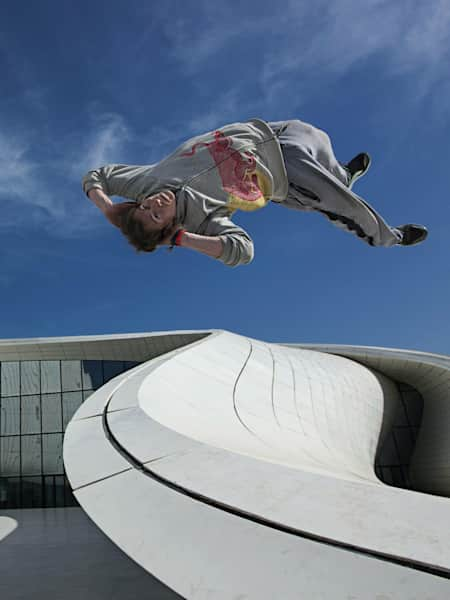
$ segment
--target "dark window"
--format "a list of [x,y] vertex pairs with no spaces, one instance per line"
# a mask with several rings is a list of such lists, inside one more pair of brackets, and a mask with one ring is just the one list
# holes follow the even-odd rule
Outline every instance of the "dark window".
[[111,361],[67,360],[53,361],[12,361],[0,363],[0,509],[74,506],[78,505],[65,475],[62,454],[64,430],[76,411],[87,398],[106,381],[139,364],[135,362]]

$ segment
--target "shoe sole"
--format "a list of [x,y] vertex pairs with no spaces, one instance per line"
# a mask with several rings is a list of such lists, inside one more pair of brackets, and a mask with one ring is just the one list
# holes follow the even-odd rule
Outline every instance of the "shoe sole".
[[424,229],[421,234],[417,239],[410,243],[402,244],[404,243],[399,244],[402,246],[411,246],[416,245],[424,241],[428,236],[428,230],[426,229]]
[[372,161],[370,155],[366,154],[368,156],[369,160],[369,161],[366,168],[362,171],[358,172],[357,173],[353,175],[352,179],[348,187],[349,187],[350,190],[356,182],[358,180],[363,176],[366,174],[370,167]]

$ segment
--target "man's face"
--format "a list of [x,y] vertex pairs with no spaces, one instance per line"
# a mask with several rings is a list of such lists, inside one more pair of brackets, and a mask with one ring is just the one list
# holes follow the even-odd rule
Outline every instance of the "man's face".
[[176,203],[175,194],[170,190],[164,190],[147,198],[140,203],[135,213],[135,219],[142,223],[145,231],[156,231],[164,229],[173,222],[176,216]]

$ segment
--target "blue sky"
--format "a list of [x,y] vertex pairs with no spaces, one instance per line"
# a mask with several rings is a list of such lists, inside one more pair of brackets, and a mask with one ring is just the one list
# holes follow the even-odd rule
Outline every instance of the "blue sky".
[[[450,99],[450,6],[447,0],[426,3],[370,0],[247,2],[166,1],[158,2],[78,0],[62,2],[43,0],[33,3],[4,2],[0,9],[0,66],[3,80],[0,101],[0,310],[0,339],[190,329],[221,328],[269,341],[374,345],[450,354],[449,175]],[[138,256],[118,231],[111,227],[81,191],[80,179],[88,169],[108,163],[146,164],[158,161],[186,138],[226,124],[254,117],[270,120],[300,118],[329,132],[338,158],[344,162],[360,151],[370,151],[373,161],[368,174],[354,188],[392,224],[424,223],[431,233],[425,243],[411,248],[372,248],[315,214],[302,214],[274,205],[252,214],[237,213],[234,220],[248,230],[255,242],[254,263],[234,269],[185,249]]]

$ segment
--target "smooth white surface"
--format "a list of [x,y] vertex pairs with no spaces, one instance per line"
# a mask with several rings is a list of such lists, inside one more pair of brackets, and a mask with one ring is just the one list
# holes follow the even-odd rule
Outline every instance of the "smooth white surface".
[[450,535],[443,524],[450,523],[450,507],[447,499],[440,498],[429,500],[428,496],[382,485],[342,480],[272,464],[207,447],[181,455],[168,456],[146,466],[152,472],[186,489],[242,511],[302,532],[387,554],[445,568],[450,565]]
[[160,458],[190,452],[202,445],[188,437],[180,435],[155,422],[149,428],[148,417],[140,408],[135,408],[113,412],[108,415],[108,423],[114,435],[115,440],[129,452],[132,457],[141,463],[145,463]]
[[102,424],[102,416],[78,421],[71,421],[66,430],[63,449],[63,459],[66,466],[70,464],[70,482],[73,490],[82,486],[131,468],[130,463],[118,453],[114,449],[105,437]]
[[[337,476],[378,481],[372,469],[379,437],[385,404],[395,405],[399,401],[396,387],[383,376],[347,359],[306,350],[279,349],[268,344],[225,333],[188,349],[167,361],[143,381],[138,393],[139,404],[152,419],[180,433],[209,445],[300,468],[315,469]],[[282,383],[284,393],[297,409],[292,423],[299,423],[302,431],[283,427],[276,413],[276,404],[281,401],[274,396]],[[216,376],[215,365],[220,363],[220,372]]]
[[9,535],[17,528],[18,524],[16,520],[10,517],[6,516],[0,516],[0,542],[6,538]]
[[278,598],[285,600],[304,598],[310,600],[318,599],[347,600],[353,597],[359,600],[373,600],[376,596],[393,600],[446,600],[448,596],[448,581],[415,571],[304,539],[259,525],[195,501],[154,481],[137,471],[129,471],[78,491],[76,497],[95,522],[132,558],[185,598],[196,600],[230,600],[234,599],[271,600]]
[[[68,429],[65,439],[73,451],[64,456],[69,479],[75,488],[85,468],[91,484],[76,490],[77,497],[96,524],[141,565],[187,598],[298,598],[299,588],[305,598],[337,599],[386,597],[403,599],[448,598],[450,581],[300,537],[302,532],[371,551],[450,570],[450,546],[447,525],[450,521],[450,499],[385,486],[374,475],[373,462],[383,417],[389,421],[398,400],[396,387],[386,376],[370,369],[394,364],[387,350],[366,367],[346,357],[260,342],[220,331],[204,340],[143,365],[125,378],[115,378],[116,388],[98,389],[95,409],[103,405],[112,439],[99,442],[100,429],[85,438],[99,444],[100,452],[75,453],[76,447],[84,441],[78,432],[94,419],[73,417],[80,430]],[[114,441],[144,466],[114,475],[111,467],[117,458]],[[289,528],[290,534],[247,520],[247,514]],[[431,370],[417,367],[414,376],[426,382]],[[411,362],[401,359],[406,382]],[[92,477],[103,471],[109,473],[101,482]],[[145,470],[164,479],[150,479]],[[218,508],[207,505],[209,500],[220,503]],[[227,513],[228,506],[242,516]],[[119,457],[130,466],[125,455]]]
[[353,358],[371,368],[377,369],[395,380],[406,383],[417,389],[424,399],[424,408],[422,422],[410,468],[410,475],[416,488],[431,493],[450,496],[450,357],[414,351],[384,349],[380,348],[318,345],[308,347]]

